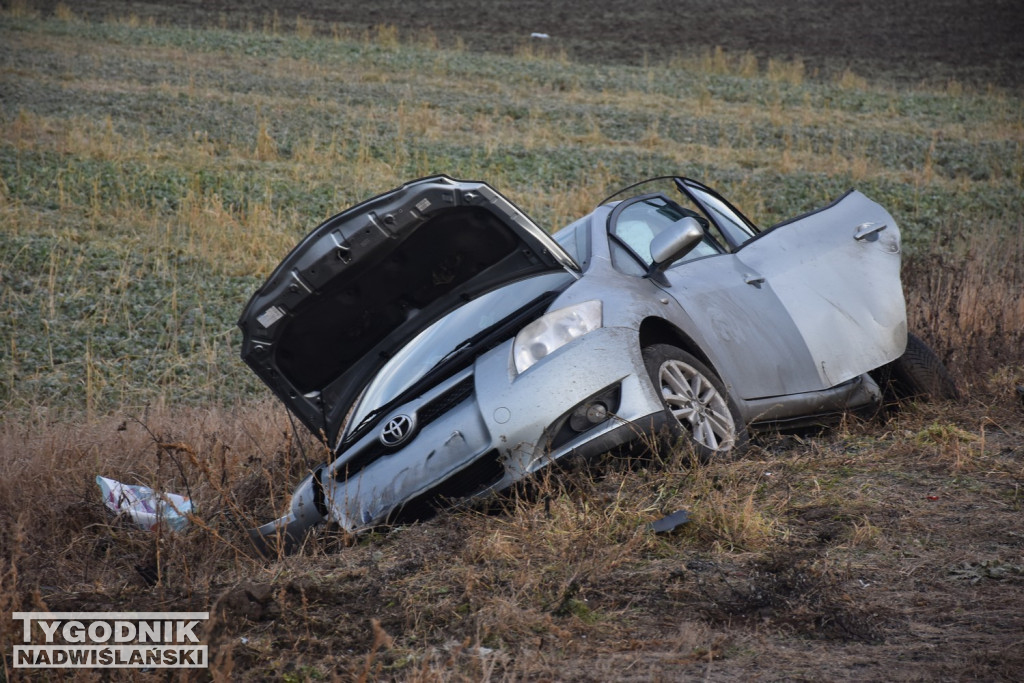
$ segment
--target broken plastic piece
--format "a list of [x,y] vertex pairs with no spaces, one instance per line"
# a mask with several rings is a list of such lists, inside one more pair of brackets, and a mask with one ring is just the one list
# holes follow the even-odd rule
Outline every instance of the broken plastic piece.
[[177,494],[164,492],[158,494],[148,487],[137,485],[127,485],[112,479],[97,476],[96,481],[102,491],[106,507],[119,516],[126,515],[137,525],[144,529],[151,530],[162,523],[176,531],[183,529],[188,523],[187,514],[192,511],[192,503],[188,498]]
[[678,510],[658,520],[651,522],[648,526],[656,533],[667,533],[672,531],[680,526],[689,522],[689,513],[685,510]]

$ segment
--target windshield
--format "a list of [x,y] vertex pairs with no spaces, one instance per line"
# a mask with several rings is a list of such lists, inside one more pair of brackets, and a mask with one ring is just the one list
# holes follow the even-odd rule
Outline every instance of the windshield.
[[[358,427],[372,413],[397,398],[440,363],[461,350],[476,335],[498,324],[527,304],[548,292],[559,292],[575,279],[565,271],[533,277],[511,284],[488,293],[471,301],[442,318],[421,332],[386,363],[367,387],[348,423],[348,431]],[[519,330],[513,330],[511,337]]]

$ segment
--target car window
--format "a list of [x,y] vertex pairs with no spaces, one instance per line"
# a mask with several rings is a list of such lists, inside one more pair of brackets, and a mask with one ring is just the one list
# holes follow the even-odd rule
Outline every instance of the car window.
[[[705,231],[705,237],[695,248],[676,264],[707,256],[716,255],[724,251],[708,231],[709,223],[703,216],[694,211],[683,207],[662,195],[652,195],[629,200],[613,212],[610,229],[613,263],[620,271],[636,275],[636,260],[641,264],[640,273],[644,273],[653,262],[650,246],[653,238],[685,217],[692,217],[698,220]],[[629,264],[627,254],[631,254],[635,264]]]
[[641,264],[635,253],[625,246],[618,240],[613,239],[609,241],[611,261],[614,268],[623,274],[641,277],[646,274],[647,268]]
[[685,180],[685,189],[702,207],[706,211],[713,222],[724,234],[727,244],[732,245],[733,249],[737,248],[757,234],[757,229],[749,220],[727,202],[711,190],[693,181]]

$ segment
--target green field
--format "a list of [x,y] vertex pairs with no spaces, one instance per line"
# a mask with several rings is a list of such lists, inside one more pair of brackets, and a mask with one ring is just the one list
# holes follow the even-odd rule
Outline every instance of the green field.
[[1024,105],[1017,94],[954,83],[941,90],[908,90],[871,84],[851,73],[835,81],[810,81],[797,60],[765,66],[721,53],[644,68],[585,66],[550,58],[488,56],[400,42],[386,28],[358,37],[303,37],[300,32],[233,32],[8,16],[3,21],[2,145],[0,149],[3,291],[0,318],[4,372],[0,401],[6,412],[45,406],[102,413],[162,397],[171,402],[230,402],[262,391],[236,360],[234,320],[249,295],[295,242],[326,216],[411,178],[437,173],[489,181],[547,228],[555,229],[586,212],[618,186],[653,175],[683,173],[710,183],[764,225],[825,204],[853,185],[886,206],[900,221],[910,249],[923,249],[939,238],[982,231],[991,239],[1018,233],[1024,206]]
[[[798,55],[770,59],[710,46],[638,65],[585,63],[526,39],[506,55],[440,45],[432,32],[315,24],[301,18],[260,15],[243,28],[191,27],[125,15],[87,18],[69,4],[41,13],[16,3],[0,11],[0,415],[0,608],[7,611],[37,603],[143,609],[151,599],[205,609],[251,583],[267,589],[249,602],[279,605],[278,617],[245,620],[245,609],[227,610],[215,634],[219,674],[350,678],[608,678],[635,665],[638,678],[711,673],[813,678],[821,643],[842,650],[825,676],[851,679],[879,641],[869,679],[928,639],[906,642],[914,557],[940,593],[936,619],[958,604],[967,627],[992,628],[992,640],[948,638],[932,676],[1008,677],[1020,665],[1020,615],[987,622],[972,598],[995,615],[1000,596],[984,594],[987,567],[998,566],[1018,605],[1024,592],[1022,422],[1013,389],[1024,377],[1024,94],[980,80],[911,84],[849,69],[811,73]],[[546,483],[548,504],[514,499],[503,517],[468,511],[369,540],[331,538],[275,566],[246,557],[232,533],[279,507],[316,444],[292,431],[283,411],[239,359],[236,319],[249,296],[293,245],[325,217],[413,178],[437,173],[488,181],[550,231],[584,214],[613,190],[644,177],[682,173],[715,187],[762,227],[818,207],[854,186],[886,207],[900,223],[906,248],[905,279],[912,324],[941,353],[968,396],[961,407],[911,409],[903,422],[850,423],[836,434],[767,443],[747,461],[686,468],[677,453],[660,473],[614,471]],[[206,519],[194,535],[160,540],[105,522],[91,476],[100,473],[175,489],[188,483]],[[899,500],[950,486],[948,517],[975,501],[976,522],[1002,519],[1014,536],[934,540],[915,511],[893,512]],[[705,517],[681,542],[643,537],[633,529],[672,505],[703,507]],[[847,583],[887,576],[901,593],[874,598],[878,613],[851,600]],[[692,562],[711,562],[730,589],[678,583]],[[930,575],[960,563],[981,572],[970,586]],[[689,614],[650,650],[666,610]],[[772,576],[773,599],[752,608],[756,579]],[[155,566],[159,585],[151,589],[131,568]],[[794,647],[777,668],[757,664],[758,653],[777,656]],[[571,675],[555,667],[557,651],[582,669]],[[0,627],[5,657],[11,630]]]

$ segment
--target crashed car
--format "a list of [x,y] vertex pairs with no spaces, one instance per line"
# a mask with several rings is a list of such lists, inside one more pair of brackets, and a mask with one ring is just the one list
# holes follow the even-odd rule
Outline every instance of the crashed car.
[[328,445],[330,457],[297,486],[287,514],[254,531],[255,537],[294,540],[325,520],[354,533],[435,505],[500,490],[565,456],[597,454],[655,433],[687,438],[704,458],[742,448],[750,430],[803,424],[845,411],[879,406],[881,376],[941,398],[956,394],[951,379],[929,348],[908,332],[900,274],[901,244],[898,226],[887,210],[853,190],[825,208],[761,230],[712,189],[684,176],[660,180],[669,191],[646,191],[642,184],[550,236],[490,185],[436,176],[414,181],[335,215],[320,225],[290,253],[248,303],[240,319],[243,359],[310,431]]

